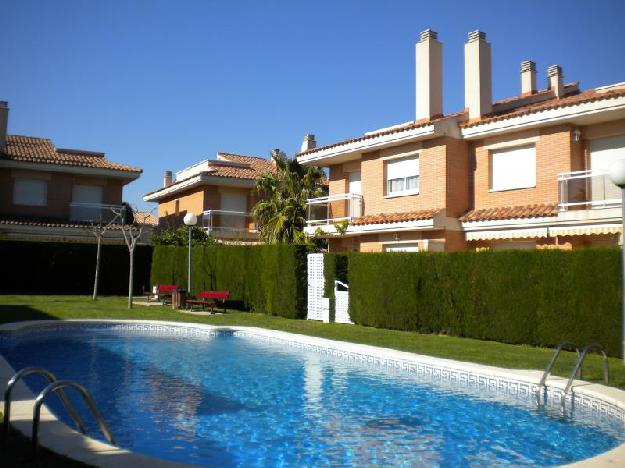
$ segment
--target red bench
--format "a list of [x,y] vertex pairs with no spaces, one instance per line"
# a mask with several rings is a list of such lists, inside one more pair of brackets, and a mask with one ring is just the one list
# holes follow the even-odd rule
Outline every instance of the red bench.
[[198,305],[204,310],[206,306],[210,306],[212,312],[218,300],[221,300],[224,308],[224,313],[227,311],[226,306],[226,300],[229,299],[230,294],[229,291],[200,291],[197,296],[197,299],[190,299],[186,300],[186,302],[192,310],[194,305]]
[[174,291],[181,289],[180,286],[176,285],[160,284],[155,286],[155,295],[157,301],[162,301],[164,305],[168,299],[171,302],[172,295]]

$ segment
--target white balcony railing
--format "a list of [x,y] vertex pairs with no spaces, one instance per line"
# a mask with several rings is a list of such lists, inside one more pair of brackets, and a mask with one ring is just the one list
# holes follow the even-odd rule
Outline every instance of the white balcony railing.
[[362,216],[363,212],[363,199],[362,195],[354,193],[341,194],[310,199],[307,200],[308,212],[308,217],[307,222],[308,226],[328,224],[333,224],[337,222],[346,220],[349,221],[353,218]]
[[203,212],[201,220],[201,224],[205,231],[210,235],[217,238],[238,239],[247,240],[256,239],[258,235],[255,225],[253,217],[250,213],[224,210],[208,210]]
[[69,218],[70,221],[91,222],[99,223],[100,222],[107,223],[114,219],[121,211],[123,207],[119,205],[96,203],[87,203],[73,202],[69,204],[70,209]]
[[609,178],[607,171],[589,171],[578,171],[559,174],[558,178],[559,184],[559,208],[562,212],[572,208],[602,208],[620,205],[621,201],[621,193],[620,188],[613,184]]

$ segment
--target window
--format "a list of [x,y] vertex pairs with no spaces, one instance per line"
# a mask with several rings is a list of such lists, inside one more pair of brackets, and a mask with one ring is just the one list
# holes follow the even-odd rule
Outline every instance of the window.
[[33,206],[47,206],[47,183],[45,180],[33,179],[14,179],[13,203],[16,205]]
[[387,195],[391,196],[419,194],[419,157],[412,157],[388,161],[386,166],[387,186]]
[[500,191],[523,188],[535,187],[536,183],[536,162],[535,147],[533,146],[518,147],[509,149],[492,151],[491,154],[491,191]]
[[397,243],[395,244],[387,244],[384,249],[387,252],[418,252],[419,248],[418,243]]
[[75,203],[93,203],[98,204],[102,203],[102,191],[103,191],[101,186],[81,185],[73,185],[72,190],[72,201]]

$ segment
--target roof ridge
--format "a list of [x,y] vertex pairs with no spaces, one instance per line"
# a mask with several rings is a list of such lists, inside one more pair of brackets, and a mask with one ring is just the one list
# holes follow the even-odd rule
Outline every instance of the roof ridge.
[[218,150],[217,155],[223,155],[248,158],[254,159],[258,159],[260,160],[269,162],[269,160],[263,157],[258,156],[246,155],[228,152],[219,151]]

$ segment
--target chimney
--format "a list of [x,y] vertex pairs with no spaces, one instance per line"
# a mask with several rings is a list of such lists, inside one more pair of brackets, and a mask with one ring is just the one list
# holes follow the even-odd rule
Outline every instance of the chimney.
[[316,145],[315,135],[311,134],[306,134],[304,137],[300,150],[300,152],[303,152],[316,148],[317,144]]
[[535,62],[528,60],[521,62],[521,92],[522,96],[530,95],[535,94],[537,90],[536,85],[536,66]]
[[8,114],[9,110],[8,106],[8,102],[4,101],[0,101],[0,153],[6,153],[6,142],[8,123]]
[[163,183],[163,187],[166,187],[164,188],[171,186],[173,183],[173,176],[172,171],[165,171],[164,174]]
[[465,45],[465,104],[468,109],[470,119],[478,118],[492,111],[492,84],[491,49],[491,45],[486,40],[486,33],[477,30],[472,32],[468,33],[468,41]]
[[416,120],[429,119],[443,114],[442,77],[442,45],[437,39],[437,33],[430,28],[420,33],[420,38],[416,45]]
[[553,90],[555,97],[561,98],[564,94],[564,89],[562,68],[557,65],[553,65],[548,67],[547,71],[548,81],[548,88]]

